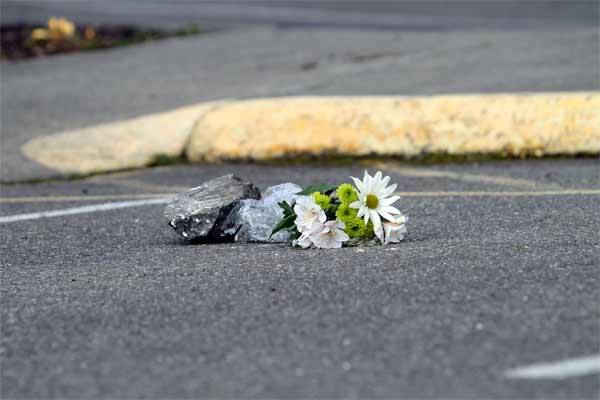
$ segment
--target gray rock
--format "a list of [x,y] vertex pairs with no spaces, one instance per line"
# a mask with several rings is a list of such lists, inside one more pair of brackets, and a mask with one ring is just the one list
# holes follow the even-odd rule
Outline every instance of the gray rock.
[[166,207],[164,213],[169,225],[180,235],[188,241],[232,241],[235,233],[227,229],[226,221],[230,220],[230,214],[243,199],[260,199],[261,195],[259,189],[251,183],[246,183],[236,176],[230,174],[209,181],[199,186],[177,195]]
[[294,194],[299,192],[303,189],[296,184],[290,183],[286,183],[270,187],[264,192],[261,200],[246,199],[241,201],[237,207],[235,212],[231,213],[230,232],[236,232],[235,237],[235,241],[248,242],[283,242],[288,240],[289,236],[288,232],[281,231],[277,233],[271,238],[269,237],[273,229],[283,216],[283,212],[277,203],[286,200],[289,204],[293,200]]

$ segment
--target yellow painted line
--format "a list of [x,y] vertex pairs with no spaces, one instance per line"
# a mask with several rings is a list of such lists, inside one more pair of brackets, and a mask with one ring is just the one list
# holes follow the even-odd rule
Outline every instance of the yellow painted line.
[[168,190],[176,193],[188,190],[191,187],[185,186],[168,186],[150,183],[145,182],[140,180],[132,179],[119,179],[111,182],[133,189],[139,189],[151,192],[163,192],[166,190]]
[[561,188],[557,185],[539,183],[531,180],[501,176],[465,173],[448,171],[443,171],[426,168],[415,168],[386,164],[388,163],[380,163],[375,166],[383,170],[406,176],[428,178],[445,178],[469,182],[495,184],[493,185],[529,188],[543,188],[551,190],[556,190]]
[[103,178],[105,179],[97,179],[93,182],[95,183],[99,182],[105,184],[112,184],[129,188],[130,189],[136,189],[143,190],[149,192],[157,192],[161,193],[166,190],[174,192],[180,192],[189,189],[189,187],[183,186],[168,186],[150,183],[146,182],[136,179],[131,179],[127,178],[123,179],[119,178],[120,179]]
[[558,190],[536,191],[442,191],[420,192],[396,192],[393,194],[403,197],[521,197],[552,196],[561,196],[584,195],[600,195],[600,189],[580,190]]
[[[402,197],[512,197],[561,196],[584,195],[590,196],[600,195],[600,189],[583,189],[579,190],[574,189],[570,190],[525,191],[411,191],[401,191],[393,193]],[[158,194],[139,194],[105,195],[73,196],[40,196],[8,197],[0,198],[0,203],[30,203],[63,202],[92,201],[105,200],[140,199],[162,198],[176,195],[174,193],[162,193]]]

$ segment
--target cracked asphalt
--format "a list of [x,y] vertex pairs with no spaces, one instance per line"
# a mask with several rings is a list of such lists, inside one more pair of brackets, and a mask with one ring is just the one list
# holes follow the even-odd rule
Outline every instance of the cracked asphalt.
[[92,177],[83,180],[2,186],[2,216],[77,207],[173,193],[229,171],[265,187],[290,180],[304,185],[315,180],[336,181],[379,167],[399,183],[399,208],[410,216],[408,239],[397,245],[381,248],[345,248],[337,251],[293,249],[284,244],[242,244],[184,245],[162,219],[162,204],[0,224],[2,261],[1,310],[2,398],[252,397],[257,398],[339,397],[548,398],[596,398],[600,387],[597,374],[558,380],[515,380],[503,375],[508,368],[599,353],[599,348],[600,184],[599,159],[512,161],[423,166],[396,163],[295,166],[222,165],[176,166]]

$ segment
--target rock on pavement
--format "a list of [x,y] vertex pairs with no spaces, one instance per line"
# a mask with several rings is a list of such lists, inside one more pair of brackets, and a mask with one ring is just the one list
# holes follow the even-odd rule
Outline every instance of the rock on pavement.
[[166,207],[164,213],[169,225],[180,235],[188,241],[220,241],[233,240],[235,231],[228,230],[228,219],[233,209],[244,199],[260,199],[261,195],[259,189],[251,183],[246,183],[236,176],[229,174],[209,181],[199,186],[177,195]]

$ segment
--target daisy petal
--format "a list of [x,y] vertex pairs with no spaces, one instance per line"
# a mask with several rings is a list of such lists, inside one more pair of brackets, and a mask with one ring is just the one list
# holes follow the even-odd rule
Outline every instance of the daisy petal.
[[379,215],[376,211],[372,210],[371,212],[370,210],[370,216],[373,221],[373,227],[376,235],[382,242],[383,240],[383,233],[381,220]]
[[388,221],[390,221],[391,222],[395,220],[394,216],[391,214],[387,212],[382,210],[378,210],[379,215]]
[[358,209],[362,207],[363,205],[364,204],[360,201],[355,201],[349,204],[350,209],[351,208]]
[[396,208],[392,206],[383,206],[379,208],[378,209],[379,212],[383,212],[394,215],[401,215],[401,212]]
[[362,182],[358,179],[354,177],[351,177],[355,185],[359,192],[365,192],[365,188]]
[[380,200],[380,204],[384,206],[389,206],[401,198],[398,196],[392,196]]
[[373,184],[371,190],[371,192],[375,194],[379,197],[382,191],[382,189],[386,186],[382,185],[382,181],[381,177],[382,177],[381,171],[379,171],[374,175],[373,180]]
[[372,192],[372,178],[365,169],[364,174],[363,183],[365,195]]
[[392,184],[383,190],[383,197],[387,197],[394,193],[397,187],[397,184]]
[[367,182],[369,180],[367,179],[371,177],[370,176],[367,171],[368,170],[364,170],[363,181],[363,182]]
[[362,206],[358,209],[357,216],[360,217],[361,217],[365,215],[365,213],[366,207],[362,207]]
[[386,187],[388,185],[390,178],[389,176],[385,176],[382,180],[383,187]]
[[383,198],[387,196],[385,193],[386,191],[387,182],[389,181],[389,177],[385,177],[379,181],[377,188],[377,192],[380,197]]

